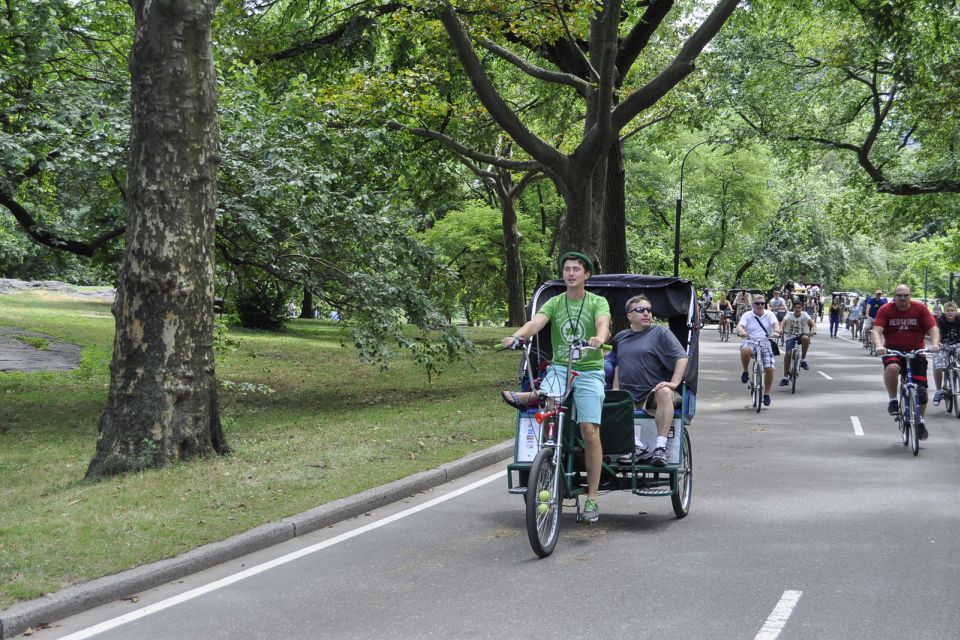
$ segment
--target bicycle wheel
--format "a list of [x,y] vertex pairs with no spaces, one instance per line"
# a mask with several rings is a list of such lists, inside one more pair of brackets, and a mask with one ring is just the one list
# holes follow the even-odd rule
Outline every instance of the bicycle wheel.
[[953,413],[954,405],[954,399],[952,377],[953,371],[948,369],[945,373],[943,381],[942,392],[945,409],[948,415],[949,414]]
[[531,465],[527,491],[529,495],[526,504],[526,524],[529,541],[534,552],[541,558],[549,556],[553,551],[558,540],[560,517],[562,510],[562,490],[559,484],[563,481],[562,475],[555,466],[553,458],[554,448],[545,446],[536,455]]
[[953,401],[953,406],[956,417],[960,419],[960,371],[953,367],[948,373],[950,374],[951,386]]
[[677,519],[682,518],[688,515],[692,494],[692,450],[688,430],[684,428],[681,442],[680,465],[677,471],[677,492],[671,496],[672,505]]
[[753,372],[754,382],[754,407],[758,413],[761,411],[764,390],[763,385],[763,379],[764,371],[758,359],[755,363]]
[[909,414],[907,410],[907,391],[901,387],[899,394],[899,404],[896,416],[895,416],[901,436],[903,446],[908,446],[910,442],[910,435]]
[[800,354],[794,353],[792,358],[791,367],[791,393],[795,395],[796,388],[799,372],[799,364],[798,360]]
[[907,392],[907,409],[906,414],[909,418],[908,427],[912,451],[915,456],[919,454],[919,440],[917,432],[917,427],[920,417],[919,408],[917,402],[917,394],[916,389],[910,388]]

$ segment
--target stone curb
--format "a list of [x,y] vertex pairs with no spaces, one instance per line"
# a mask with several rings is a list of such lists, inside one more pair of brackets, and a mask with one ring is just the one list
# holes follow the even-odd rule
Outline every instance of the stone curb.
[[370,511],[411,495],[440,485],[506,459],[512,455],[514,442],[510,440],[433,469],[422,472],[304,512],[192,550],[174,558],[163,560],[60,590],[37,599],[16,604],[0,612],[0,640],[11,638],[32,627],[52,622],[197,572]]

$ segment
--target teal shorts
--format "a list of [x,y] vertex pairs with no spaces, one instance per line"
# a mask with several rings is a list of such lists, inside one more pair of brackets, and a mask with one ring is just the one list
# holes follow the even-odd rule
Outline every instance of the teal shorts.
[[[602,407],[605,395],[605,388],[604,370],[600,370],[579,372],[573,382],[573,393],[575,409],[575,417],[578,422],[601,424]],[[567,376],[567,367],[560,365],[550,365],[547,370],[540,387],[541,392],[554,396],[564,394]]]

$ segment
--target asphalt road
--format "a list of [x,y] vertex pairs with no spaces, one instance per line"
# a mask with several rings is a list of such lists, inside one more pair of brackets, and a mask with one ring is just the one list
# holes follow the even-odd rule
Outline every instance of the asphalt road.
[[[690,516],[676,520],[669,500],[612,493],[600,498],[601,522],[592,526],[577,525],[571,512],[564,513],[559,545],[551,558],[538,560],[527,544],[521,497],[507,494],[502,463],[398,503],[107,606],[65,619],[30,636],[45,639],[151,640],[197,638],[362,639],[562,637],[566,638],[799,639],[959,639],[960,625],[960,421],[931,405],[927,420],[930,436],[916,458],[901,443],[893,421],[886,415],[878,361],[844,338],[830,339],[823,324],[809,357],[813,370],[801,374],[796,395],[775,388],[772,406],[758,414],[750,410],[746,386],[740,384],[736,342],[720,343],[714,330],[703,333],[698,412],[692,426],[694,485]],[[510,421],[509,410],[491,402]]]

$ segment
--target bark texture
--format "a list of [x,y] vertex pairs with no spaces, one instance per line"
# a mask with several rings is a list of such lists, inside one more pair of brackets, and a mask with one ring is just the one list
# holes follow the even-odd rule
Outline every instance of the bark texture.
[[228,450],[218,417],[212,332],[216,171],[219,163],[216,84],[211,42],[211,22],[217,0],[131,0],[136,20],[136,32],[129,63],[132,82],[132,119],[127,192],[128,219],[124,259],[120,269],[113,313],[117,321],[108,400],[100,418],[96,452],[87,472],[87,478],[127,472]]

